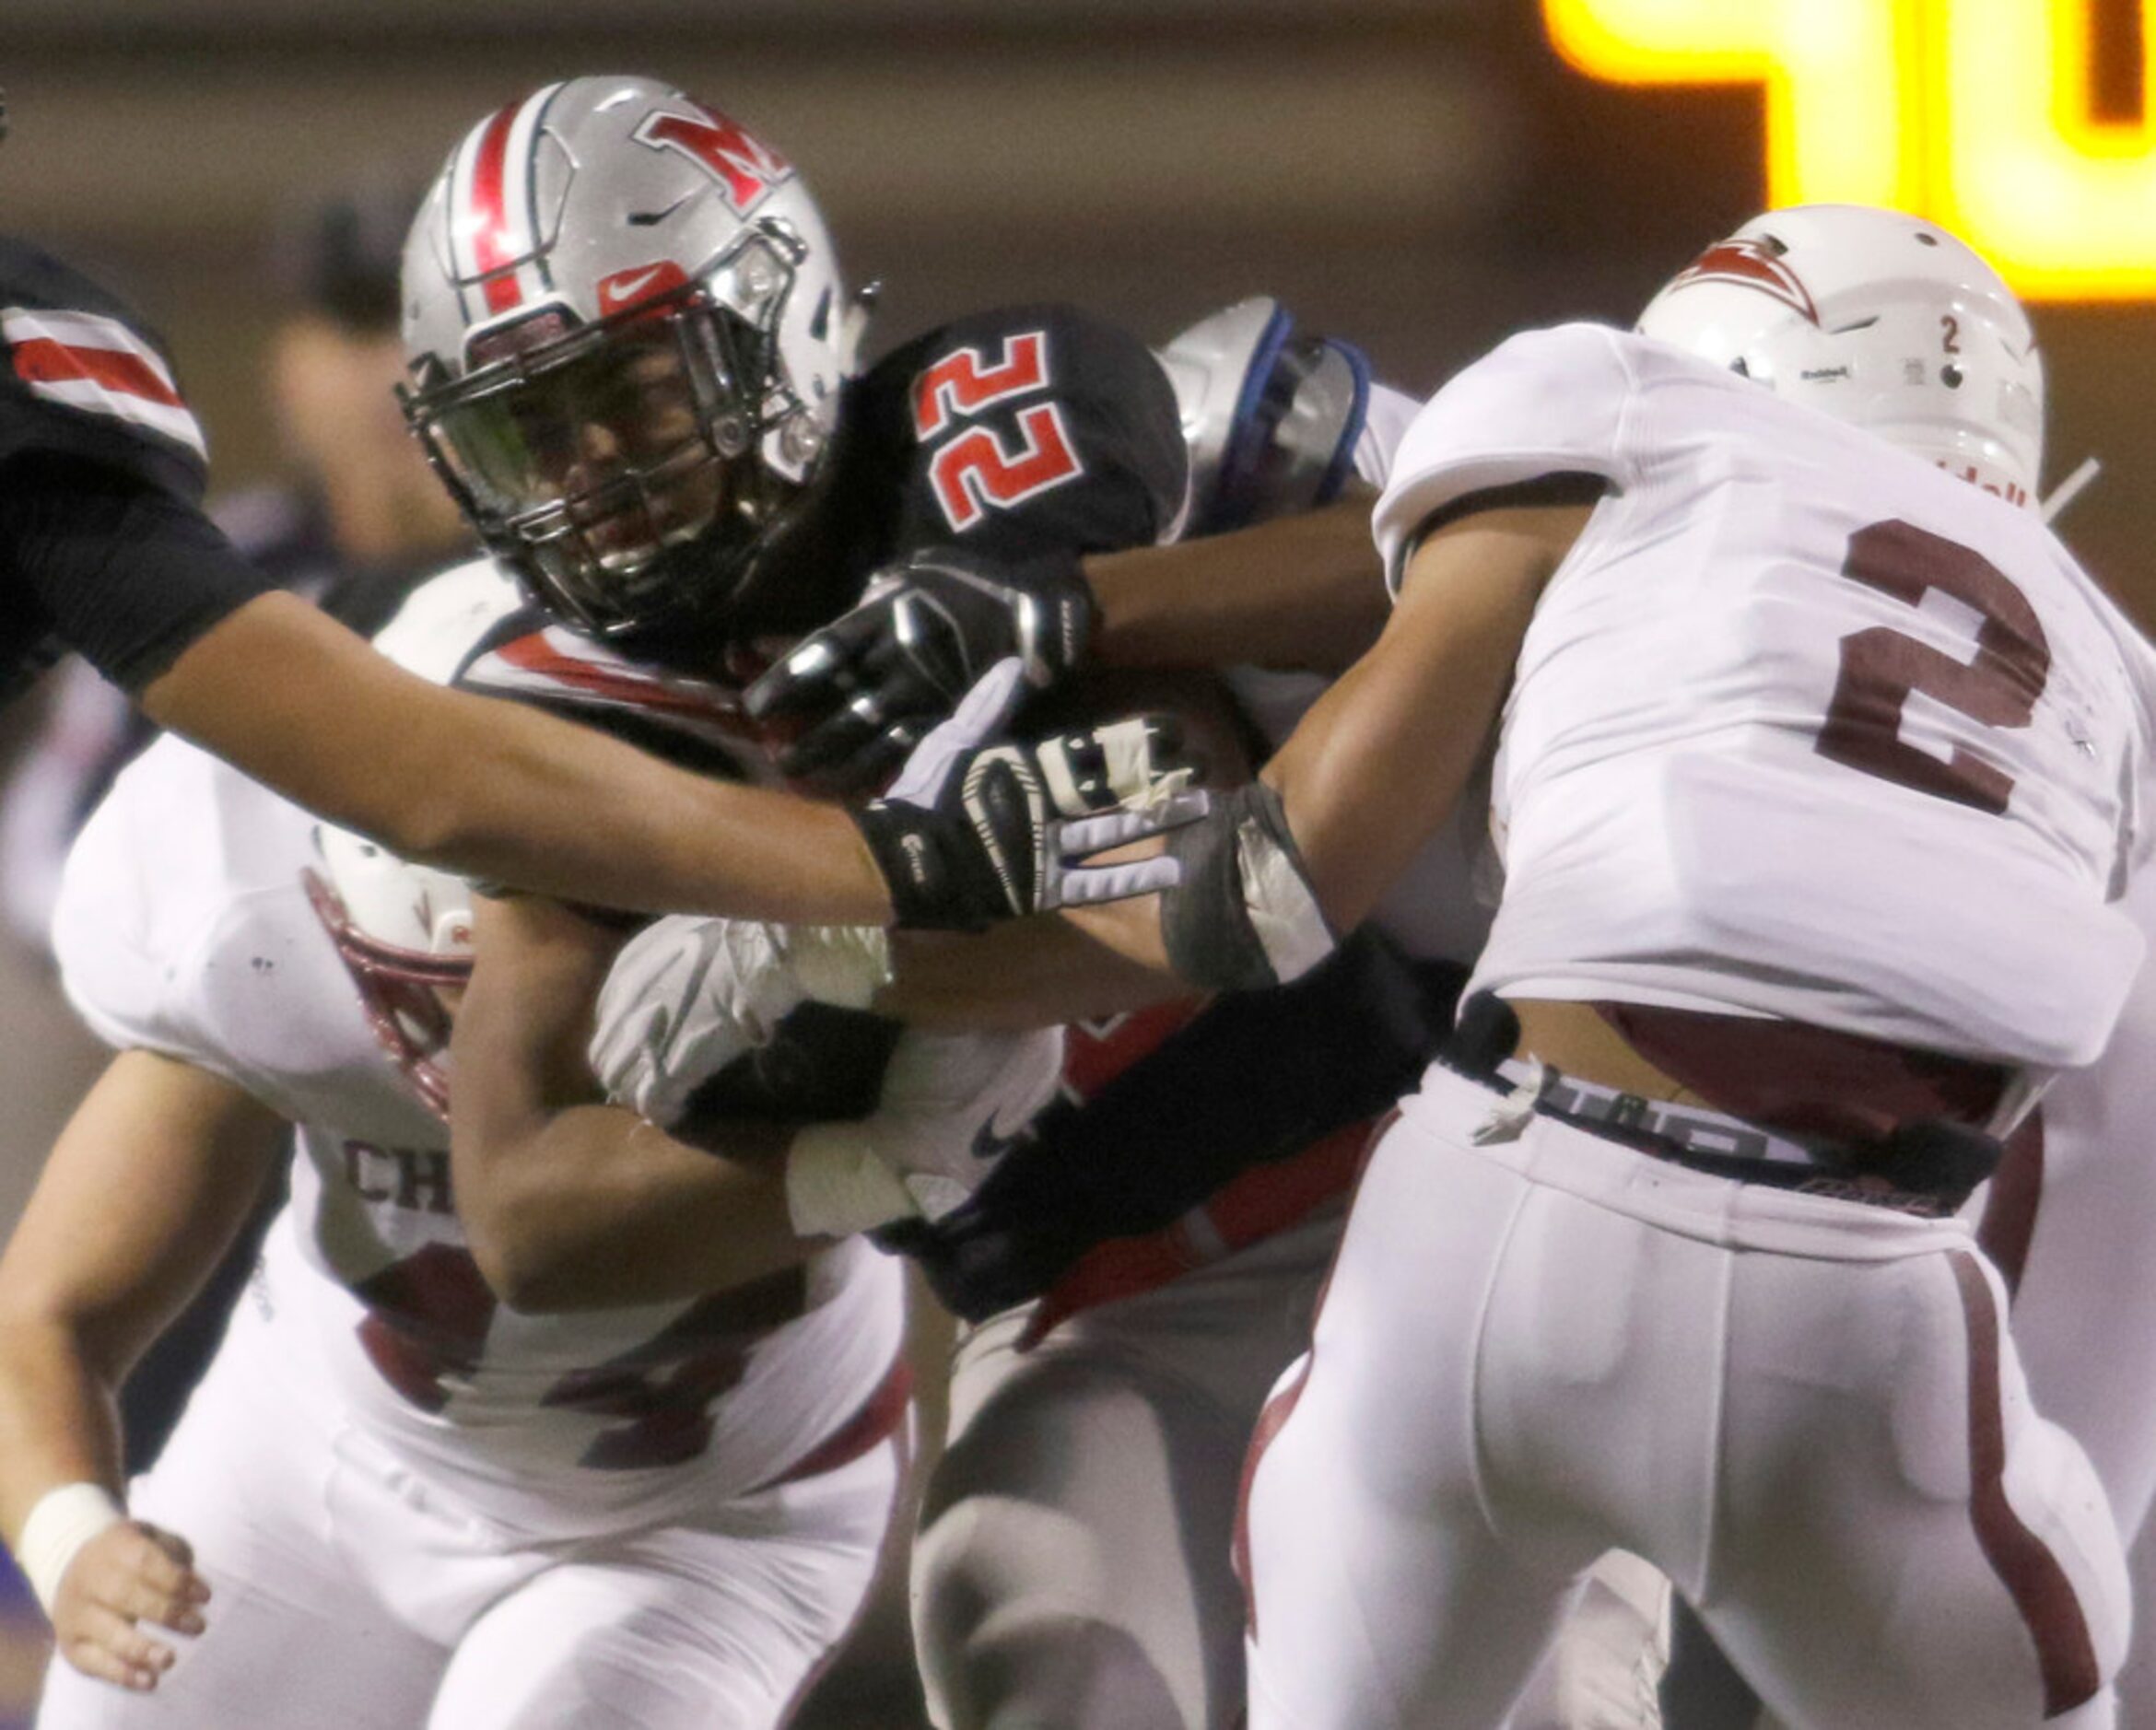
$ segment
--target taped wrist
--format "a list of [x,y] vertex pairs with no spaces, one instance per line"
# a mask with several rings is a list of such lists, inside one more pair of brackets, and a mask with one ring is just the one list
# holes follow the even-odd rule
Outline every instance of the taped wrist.
[[1013,613],[1016,649],[1023,660],[1028,684],[1043,689],[1069,674],[1086,659],[1097,624],[1098,608],[1078,555],[1061,551],[1035,558],[1014,570]]
[[102,1485],[88,1482],[73,1482],[51,1489],[34,1504],[23,1525],[16,1558],[38,1601],[51,1618],[61,1582],[76,1556],[91,1539],[126,1517],[119,1503]]
[[876,1155],[871,1132],[858,1123],[811,1124],[798,1132],[790,1145],[785,1164],[785,1187],[790,1217],[795,1233],[802,1237],[842,1237],[917,1215],[919,1210],[902,1178]]
[[1193,985],[1220,991],[1267,988],[1298,977],[1331,953],[1338,943],[1319,906],[1277,792],[1260,780],[1217,801],[1209,818],[1173,832],[1167,848],[1182,866],[1179,885],[1163,894],[1162,932],[1168,960],[1178,976]]

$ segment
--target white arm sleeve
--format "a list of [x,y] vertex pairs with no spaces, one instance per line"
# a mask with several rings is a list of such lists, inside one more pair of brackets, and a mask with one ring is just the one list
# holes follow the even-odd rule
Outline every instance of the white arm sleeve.
[[1401,440],[1373,526],[1389,585],[1396,592],[1402,565],[1420,530],[1437,510],[1472,493],[1566,473],[1599,473],[1623,488],[1635,479],[1623,445],[1624,424],[1634,388],[1613,331],[1581,322],[1513,337],[1453,378],[1421,411]]

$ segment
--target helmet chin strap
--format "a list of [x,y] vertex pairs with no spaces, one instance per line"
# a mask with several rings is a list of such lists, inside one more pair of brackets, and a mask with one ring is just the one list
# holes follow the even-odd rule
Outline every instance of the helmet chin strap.
[[2039,505],[2040,519],[2047,526],[2051,525],[2098,476],[2102,469],[2101,462],[2092,455],[2084,459]]

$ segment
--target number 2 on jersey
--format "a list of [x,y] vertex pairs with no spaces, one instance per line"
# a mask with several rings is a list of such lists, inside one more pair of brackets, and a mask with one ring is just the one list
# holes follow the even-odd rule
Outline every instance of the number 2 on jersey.
[[1842,638],[1839,677],[1815,747],[1819,754],[1866,774],[1994,814],[2006,812],[2014,778],[1958,743],[1944,760],[1905,742],[1899,735],[1909,694],[1918,692],[1986,727],[2014,729],[2028,726],[2049,674],[2051,653],[2036,613],[2014,583],[1979,553],[1897,519],[1870,525],[1851,536],[1841,574],[1916,608],[1933,589],[1952,597],[1981,615],[1975,657],[1966,663],[1909,635],[1882,625],[1859,630]]

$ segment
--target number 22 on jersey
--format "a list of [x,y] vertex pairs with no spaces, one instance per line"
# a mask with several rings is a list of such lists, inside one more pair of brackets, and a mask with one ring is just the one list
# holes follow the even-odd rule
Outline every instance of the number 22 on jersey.
[[[1059,403],[1051,400],[1032,404],[1016,413],[1014,440],[1007,445],[991,426],[974,424],[954,433],[932,452],[927,473],[944,517],[955,532],[963,532],[983,520],[989,508],[1008,509],[1082,473]],[[991,364],[977,347],[960,347],[922,371],[914,390],[915,431],[923,447],[943,437],[955,420],[977,421],[989,411],[1017,397],[1046,390],[1052,384],[1045,330],[1011,334],[1002,344],[1001,359]]]

